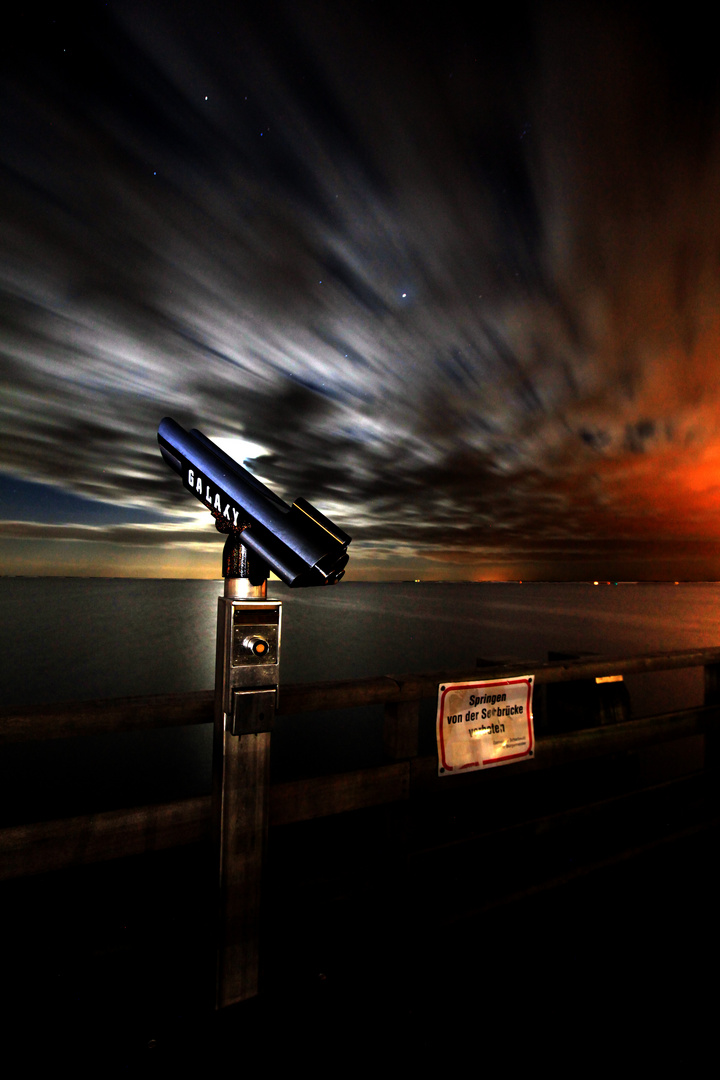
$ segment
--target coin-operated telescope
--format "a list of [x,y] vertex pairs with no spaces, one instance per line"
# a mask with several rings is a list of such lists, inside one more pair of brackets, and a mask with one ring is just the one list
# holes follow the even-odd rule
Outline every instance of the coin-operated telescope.
[[269,569],[291,587],[301,587],[334,584],[342,577],[348,560],[347,547],[352,538],[305,500],[300,497],[290,506],[195,428],[188,432],[170,418],[164,418],[159,425],[158,440],[163,458],[182,479],[185,488],[213,513],[222,532],[242,532],[242,543],[255,557],[254,577],[262,573],[261,561]]
[[259,967],[260,882],[267,823],[270,741],[279,692],[281,601],[266,598],[266,580],[271,570],[291,588],[336,584],[344,574],[350,537],[303,498],[288,505],[198,430],[187,431],[169,417],[159,424],[158,441],[164,461],[181,476],[184,487],[212,513],[218,531],[228,534],[223,553],[224,596],[218,598],[213,767],[213,817],[218,872],[217,974],[215,992],[216,1009],[256,996]]

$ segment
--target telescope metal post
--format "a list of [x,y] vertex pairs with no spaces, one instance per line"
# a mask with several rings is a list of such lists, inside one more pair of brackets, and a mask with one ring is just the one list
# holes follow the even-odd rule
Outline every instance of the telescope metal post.
[[261,889],[264,852],[267,838],[270,748],[279,682],[279,657],[282,602],[266,599],[265,564],[251,576],[232,576],[248,573],[247,552],[239,553],[241,532],[233,530],[226,544],[223,560],[225,580],[224,596],[218,598],[218,610],[213,761],[213,825],[217,859],[217,916],[215,1009],[220,1009],[258,995],[260,972]]
[[159,423],[157,438],[163,460],[182,479],[183,487],[212,513],[219,531],[230,534],[223,553],[224,596],[219,599],[218,613],[213,771],[213,820],[218,870],[216,1007],[221,1008],[257,995],[259,978],[260,888],[267,822],[270,738],[279,687],[280,603],[266,600],[265,586],[270,569],[289,587],[335,585],[344,575],[351,537],[304,498],[287,504],[198,429],[187,431],[169,416]]

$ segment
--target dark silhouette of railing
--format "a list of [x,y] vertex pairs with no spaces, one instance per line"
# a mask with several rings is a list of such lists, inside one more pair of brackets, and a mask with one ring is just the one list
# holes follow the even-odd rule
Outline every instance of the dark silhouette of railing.
[[[374,767],[270,784],[270,826],[283,825],[439,793],[464,790],[483,782],[486,773],[478,772],[450,778],[438,778],[436,755],[419,755],[419,707],[422,699],[435,699],[440,682],[477,679],[478,668],[282,686],[278,713],[290,715],[373,705],[383,705],[385,763]],[[720,648],[655,653],[633,657],[601,657],[541,664],[515,663],[482,666],[482,678],[534,673],[536,686],[702,666],[705,671],[705,705],[647,718],[608,723],[602,713],[585,717],[581,730],[537,735],[535,759],[492,772],[515,777],[590,759],[636,751],[661,743],[701,734],[705,739],[705,765],[714,766],[720,711]],[[29,875],[198,842],[210,833],[210,795],[155,805],[148,805],[0,829],[0,879]],[[6,709],[0,712],[0,745],[213,722],[213,691]]]

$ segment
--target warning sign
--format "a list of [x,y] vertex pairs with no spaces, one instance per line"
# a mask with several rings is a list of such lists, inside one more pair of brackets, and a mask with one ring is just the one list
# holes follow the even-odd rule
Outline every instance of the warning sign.
[[507,679],[441,684],[438,691],[437,734],[439,776],[490,767],[528,759],[534,755],[534,738],[532,708],[533,675]]

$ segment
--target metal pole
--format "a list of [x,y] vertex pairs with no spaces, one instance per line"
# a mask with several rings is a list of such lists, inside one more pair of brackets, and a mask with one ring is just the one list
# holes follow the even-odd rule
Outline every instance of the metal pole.
[[[213,825],[217,859],[217,948],[215,1007],[220,1009],[258,995],[260,968],[261,884],[267,832],[271,732],[277,703],[281,620],[281,602],[266,598],[266,583],[253,584],[250,576],[225,576],[225,594],[218,601],[213,768]],[[224,573],[248,573],[247,558],[229,559],[227,547],[224,556]],[[239,532],[227,540],[240,547]]]

